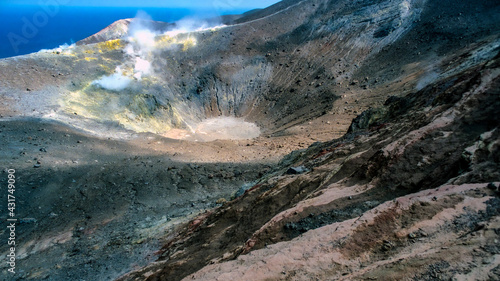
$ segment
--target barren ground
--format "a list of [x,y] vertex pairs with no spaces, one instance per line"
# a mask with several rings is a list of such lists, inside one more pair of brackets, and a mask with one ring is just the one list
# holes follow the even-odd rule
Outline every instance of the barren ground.
[[[226,27],[173,35],[160,34],[153,38],[155,49],[142,49],[140,42],[121,38],[119,31],[130,23],[123,20],[69,50],[40,53],[0,60],[0,181],[7,182],[8,169],[16,169],[16,212],[17,274],[11,275],[5,262],[0,264],[2,280],[500,280],[500,155],[500,106],[499,5],[494,1],[290,1],[238,18]],[[118,74],[131,81],[127,88],[116,90],[96,86],[95,81]],[[150,61],[152,71],[140,79],[134,78],[136,58]],[[217,139],[221,136],[253,134],[256,125],[262,134],[255,138]],[[212,120],[223,120],[234,127],[225,128]],[[10,251],[5,243],[0,245],[2,257]],[[252,124],[236,125],[234,117]],[[0,201],[7,202],[7,192],[1,192]],[[8,229],[2,228],[0,237],[8,237]],[[2,221],[9,219],[6,211],[0,213]]]

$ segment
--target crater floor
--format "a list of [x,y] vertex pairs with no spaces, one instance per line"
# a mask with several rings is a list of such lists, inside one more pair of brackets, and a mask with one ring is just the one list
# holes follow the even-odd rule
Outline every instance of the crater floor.
[[218,140],[244,140],[253,139],[259,137],[261,133],[259,127],[252,123],[244,121],[242,118],[228,117],[218,117],[204,120],[193,127],[190,131],[175,129],[168,132],[162,135],[168,138],[181,139],[193,141],[202,141],[206,142]]
[[[13,280],[301,280],[495,280],[500,270],[499,224],[500,22],[498,1],[406,0],[387,1],[313,0],[286,0],[268,8],[228,19],[227,25],[190,32],[172,32],[173,25],[156,23],[142,41],[127,32],[133,21],[123,20],[70,48],[47,51],[0,60],[0,180],[6,180],[8,169],[16,169],[17,233],[17,273]],[[0,263],[0,280],[11,280],[6,263]],[[5,257],[9,250],[6,244],[0,244],[0,253]],[[2,192],[0,201],[7,202],[7,192]],[[6,222],[7,212],[2,212],[0,219]],[[9,233],[3,228],[0,235],[5,238]]]

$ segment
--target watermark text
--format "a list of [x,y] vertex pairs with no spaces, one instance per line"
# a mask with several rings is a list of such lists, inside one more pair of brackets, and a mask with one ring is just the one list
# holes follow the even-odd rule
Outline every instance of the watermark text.
[[7,199],[7,209],[8,213],[7,226],[8,232],[9,234],[7,242],[9,249],[7,256],[8,270],[11,273],[15,274],[16,264],[16,221],[17,223],[16,214],[16,199],[15,194],[16,188],[16,184],[15,169],[8,169],[8,181],[7,190],[8,194]]
[[23,23],[18,31],[14,32],[9,32],[7,35],[9,41],[15,53],[19,53],[19,46],[22,44],[26,44],[30,42],[28,41],[38,35],[40,29],[45,27],[49,22],[50,18],[55,17],[59,12],[61,5],[67,4],[71,0],[39,0],[40,10],[34,13],[31,17],[26,17],[24,16],[20,19]]

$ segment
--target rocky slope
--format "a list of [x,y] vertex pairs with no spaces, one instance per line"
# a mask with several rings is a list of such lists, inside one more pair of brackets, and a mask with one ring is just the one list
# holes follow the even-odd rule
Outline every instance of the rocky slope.
[[[499,185],[499,106],[500,60],[499,56],[492,60],[401,98],[391,97],[382,108],[367,111],[354,121],[351,131],[342,138],[329,142],[316,144],[293,155],[280,164],[282,168],[250,189],[242,196],[213,211],[196,218],[167,239],[157,262],[120,280],[203,280],[324,280],[328,279],[351,280],[494,280],[498,277],[500,212]],[[297,174],[290,164],[303,166],[303,173]]]
[[[84,280],[442,280],[497,280],[500,269],[499,128],[500,104],[500,5],[494,1],[396,1],[290,0],[234,19],[231,25],[208,28],[196,26],[197,31],[129,27],[130,23],[123,20],[75,47],[0,60],[0,71],[2,166],[16,169],[22,190],[18,193],[23,224],[19,225],[19,274],[13,279]],[[202,120],[220,116],[240,117],[259,126],[263,135],[253,139],[194,142],[188,140]]]

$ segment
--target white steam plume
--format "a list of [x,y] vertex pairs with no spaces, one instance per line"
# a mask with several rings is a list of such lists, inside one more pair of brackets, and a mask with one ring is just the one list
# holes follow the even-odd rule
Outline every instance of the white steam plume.
[[[147,76],[154,74],[153,65],[152,63],[158,50],[156,43],[156,37],[165,35],[173,37],[179,34],[221,27],[221,25],[211,24],[205,21],[193,18],[185,18],[180,20],[175,23],[175,27],[164,32],[155,31],[152,18],[143,11],[139,11],[131,23],[128,30],[128,36],[123,39],[129,43],[124,50],[126,55],[125,62],[115,70],[114,74],[101,78],[91,83],[106,89],[114,91],[120,91],[130,86],[134,79],[140,81]],[[129,69],[133,68],[133,74],[129,77],[125,76],[121,69]]]
[[134,66],[134,78],[140,80],[145,76],[152,74],[152,61],[156,50],[155,43],[155,38],[159,35],[158,32],[154,31],[152,27],[153,20],[148,14],[142,11],[139,11],[133,21],[131,22],[128,33],[129,35],[126,39],[129,43],[125,50],[126,53],[129,57]]
[[148,14],[143,11],[139,11],[136,16],[131,23],[128,31],[129,37],[126,38],[131,45],[134,51],[133,55],[138,55],[142,56],[147,55],[147,53],[154,50],[155,46],[155,37],[159,34],[153,30],[152,25],[152,18]]
[[92,84],[95,85],[99,86],[102,88],[113,91],[121,91],[128,87],[132,80],[128,77],[123,75],[123,73],[120,67],[117,67],[114,74],[107,76],[105,76],[98,80],[93,81]]
[[202,30],[207,28],[209,27],[207,23],[193,18],[184,18],[174,23],[176,27],[172,30],[167,31],[165,34],[167,35],[174,36],[183,33]]
[[[139,11],[136,17],[132,22],[129,28],[129,32],[130,36],[125,39],[130,43],[125,49],[127,56],[124,63],[116,68],[114,74],[106,76],[92,82],[92,85],[96,85],[108,90],[115,91],[121,91],[130,86],[134,78],[140,81],[144,76],[152,74],[151,59],[152,55],[151,52],[154,51],[156,33],[150,30],[152,20],[145,12]],[[127,68],[133,66],[133,78],[124,75],[122,68]]]
[[430,71],[421,77],[417,83],[416,88],[418,91],[422,89],[428,85],[438,80],[439,76],[439,74],[435,71]]
[[66,43],[62,45],[61,44],[58,48],[50,49],[42,49],[38,52],[55,52],[59,54],[71,54],[74,47],[75,47],[75,43],[70,45]]
[[135,60],[134,71],[135,72],[134,77],[139,80],[141,80],[142,79],[142,75],[149,75],[151,72],[151,64],[150,62],[139,57],[138,56]]

